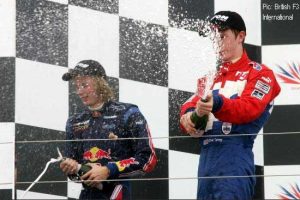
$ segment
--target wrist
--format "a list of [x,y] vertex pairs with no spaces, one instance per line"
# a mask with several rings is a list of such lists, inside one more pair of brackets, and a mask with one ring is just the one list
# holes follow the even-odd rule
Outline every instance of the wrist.
[[222,95],[214,94],[213,97],[213,102],[212,113],[215,113],[219,111],[223,105],[224,103],[223,97]]

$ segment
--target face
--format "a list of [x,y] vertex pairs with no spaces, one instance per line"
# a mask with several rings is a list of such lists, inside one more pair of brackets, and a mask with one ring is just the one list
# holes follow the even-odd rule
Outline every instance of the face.
[[239,32],[238,35],[234,35],[236,34],[230,29],[226,29],[228,30],[218,32],[216,41],[217,45],[217,52],[220,58],[223,62],[232,61],[233,61],[241,57],[243,52],[243,41],[245,37],[245,32],[243,31]]
[[85,105],[92,108],[96,108],[99,106],[103,103],[102,100],[101,96],[96,92],[96,86],[95,81],[92,77],[86,76],[79,76],[74,79],[74,83],[76,87],[76,91],[78,95],[81,99],[84,105]]

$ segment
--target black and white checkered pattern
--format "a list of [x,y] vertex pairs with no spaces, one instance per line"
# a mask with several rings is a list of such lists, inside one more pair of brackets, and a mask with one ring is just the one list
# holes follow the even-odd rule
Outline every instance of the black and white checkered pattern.
[[[40,174],[49,158],[56,156],[56,146],[63,148],[63,143],[46,143],[14,144],[15,141],[65,139],[65,123],[69,115],[79,111],[83,107],[68,83],[61,81],[62,74],[79,61],[85,59],[95,59],[103,65],[120,101],[137,104],[148,121],[153,137],[183,136],[178,127],[180,105],[194,92],[197,78],[205,74],[208,66],[212,66],[215,60],[208,55],[210,43],[197,35],[197,22],[220,10],[233,10],[241,14],[245,21],[247,28],[246,48],[250,57],[254,60],[265,64],[281,75],[279,66],[290,72],[288,66],[295,63],[297,69],[293,76],[300,78],[300,36],[300,10],[296,7],[300,0],[282,0],[275,3],[292,5],[290,10],[276,10],[274,0],[249,0],[245,1],[231,0],[150,0],[0,0],[0,81],[1,85],[0,118],[0,172],[0,199],[11,199],[17,191],[17,197],[30,184],[17,184],[14,191],[14,163],[16,159],[17,182],[31,182]],[[276,101],[272,116],[261,132],[265,134],[256,138],[254,150],[257,175],[300,174],[299,143],[299,134],[287,134],[267,135],[271,133],[300,132],[299,118],[300,114],[300,83],[290,84],[279,79],[282,91]],[[197,139],[188,138],[174,139],[163,138],[153,140],[158,156],[158,164],[154,172],[145,177],[174,178],[197,177],[199,147]],[[138,199],[190,199],[196,197],[197,179],[163,180],[133,182],[133,198]],[[280,185],[291,191],[291,185],[300,184],[300,176],[275,176],[257,179],[255,199],[277,199],[282,192]],[[77,198],[80,191],[80,184],[72,183],[45,183],[35,185],[26,198],[71,198]],[[67,181],[66,177],[60,172],[57,165],[52,165],[41,181]],[[266,15],[293,15],[293,20],[267,20],[262,17]]]

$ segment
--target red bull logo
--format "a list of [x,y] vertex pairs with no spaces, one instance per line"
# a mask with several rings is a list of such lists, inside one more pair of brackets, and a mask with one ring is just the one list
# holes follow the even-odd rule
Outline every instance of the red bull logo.
[[126,159],[116,162],[116,166],[117,165],[119,171],[121,172],[122,171],[127,167],[128,167],[133,164],[139,164],[139,162],[134,160],[136,159],[134,158],[128,158],[130,159]]
[[111,151],[109,148],[108,151],[104,151],[104,150],[97,148],[99,147],[94,147],[89,150],[85,152],[84,151],[83,158],[86,160],[90,160],[88,161],[94,162],[98,160],[100,160],[104,158],[109,159],[111,159],[110,153],[111,155]]

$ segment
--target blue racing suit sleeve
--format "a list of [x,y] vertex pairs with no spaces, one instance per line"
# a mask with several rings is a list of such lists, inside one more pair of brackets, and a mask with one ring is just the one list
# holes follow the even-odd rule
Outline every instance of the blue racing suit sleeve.
[[126,177],[148,172],[152,171],[156,164],[157,160],[152,141],[150,133],[146,120],[137,107],[132,107],[124,114],[124,120],[127,128],[132,138],[141,138],[139,139],[133,139],[132,148],[134,153],[132,157],[129,157],[125,159],[113,162],[109,162],[107,165],[110,171],[110,178],[122,177]]
[[67,141],[70,140],[74,140],[76,139],[73,131],[73,122],[72,124],[73,119],[72,117],[68,119],[66,127],[66,137],[67,143],[66,141],[66,146],[65,150],[66,150],[65,156],[69,158],[73,159],[80,163],[81,163],[80,151],[79,146],[81,142],[71,141]]

